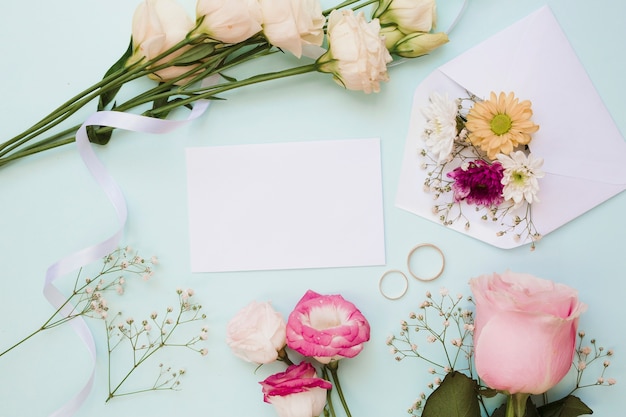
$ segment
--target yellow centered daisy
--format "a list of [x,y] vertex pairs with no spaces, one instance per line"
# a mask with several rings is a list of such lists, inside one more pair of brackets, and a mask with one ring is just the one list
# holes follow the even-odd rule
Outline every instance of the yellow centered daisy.
[[498,96],[492,91],[489,100],[478,102],[471,108],[467,116],[466,128],[469,132],[468,139],[471,143],[486,152],[488,157],[493,160],[499,152],[508,156],[517,146],[528,144],[531,139],[530,135],[538,130],[539,126],[533,123],[530,119],[532,115],[531,102],[527,100],[520,102],[512,93],[506,94],[502,91]]

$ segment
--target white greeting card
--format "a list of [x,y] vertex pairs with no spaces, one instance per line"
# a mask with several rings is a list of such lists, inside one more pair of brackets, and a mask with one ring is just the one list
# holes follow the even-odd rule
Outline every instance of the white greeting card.
[[380,139],[355,139],[188,148],[186,152],[187,162],[191,268],[193,272],[210,272],[382,265],[385,261]]

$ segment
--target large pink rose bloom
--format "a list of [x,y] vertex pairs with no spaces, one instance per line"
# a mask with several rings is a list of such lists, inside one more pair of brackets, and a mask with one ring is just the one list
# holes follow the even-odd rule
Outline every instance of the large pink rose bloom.
[[478,374],[489,387],[510,393],[541,394],[553,387],[566,375],[572,364],[579,316],[587,307],[578,300],[576,289],[526,274],[506,272],[502,274],[485,275],[469,280],[476,305],[475,329],[474,333],[475,363]]
[[318,416],[321,414],[326,403],[326,392],[333,386],[327,381],[318,377],[314,368],[310,363],[303,362],[298,365],[290,365],[285,372],[278,373],[271,376],[261,382],[265,402],[273,404],[277,412],[280,417],[309,417]]
[[363,348],[363,343],[370,339],[370,327],[368,322],[356,306],[339,295],[321,295],[309,290],[298,303],[293,311],[289,316],[286,329],[286,340],[289,347],[303,355],[313,357],[321,363],[325,364],[343,357],[355,357]]

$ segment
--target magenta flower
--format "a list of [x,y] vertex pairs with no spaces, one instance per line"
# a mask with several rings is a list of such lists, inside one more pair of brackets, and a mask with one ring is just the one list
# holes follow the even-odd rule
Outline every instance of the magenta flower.
[[356,306],[339,295],[321,295],[309,290],[298,303],[287,320],[286,337],[288,347],[305,356],[313,357],[321,363],[325,364],[343,357],[355,357],[363,348],[363,343],[370,339],[370,327],[368,322]]
[[279,417],[311,417],[320,415],[326,403],[326,392],[333,386],[330,382],[318,377],[314,368],[310,363],[304,362],[297,365],[290,365],[285,372],[278,373],[270,376],[261,382],[265,402],[273,404]]
[[465,201],[470,204],[480,205],[488,207],[496,206],[502,203],[504,199],[502,194],[503,188],[501,181],[503,177],[503,166],[498,162],[490,164],[481,159],[477,159],[453,170],[446,175],[454,180],[452,187],[454,194],[455,202]]

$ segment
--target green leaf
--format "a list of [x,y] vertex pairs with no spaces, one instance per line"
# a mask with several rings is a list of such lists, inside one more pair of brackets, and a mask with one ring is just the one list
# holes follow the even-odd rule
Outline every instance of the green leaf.
[[490,388],[486,387],[482,387],[484,388],[480,388],[478,394],[483,397],[487,398],[491,398],[495,397],[498,393],[499,392],[495,389]]
[[112,135],[113,129],[111,128],[103,128],[99,126],[94,126],[90,125],[86,127],[86,131],[88,138],[91,143],[102,145],[106,145],[109,141]]
[[446,376],[438,388],[428,397],[423,410],[422,417],[480,417],[480,411],[478,398],[477,394],[478,390],[478,385],[476,381],[461,373],[454,371],[446,375]]
[[577,417],[583,415],[588,415],[593,414],[593,411],[577,397],[572,395],[570,395],[561,399],[542,406],[538,409],[540,417]]
[[[105,74],[103,78],[105,78],[125,68],[126,64],[128,60],[132,55],[133,51],[133,43],[131,38],[130,42],[128,47],[124,53],[108,70]],[[119,91],[121,87],[121,85],[116,86],[116,87],[106,91],[101,94],[99,98],[98,109],[100,111],[105,109],[114,99],[116,95]]]
[[236,82],[237,80],[236,78],[226,75],[222,73],[220,73],[220,76],[229,82]]

